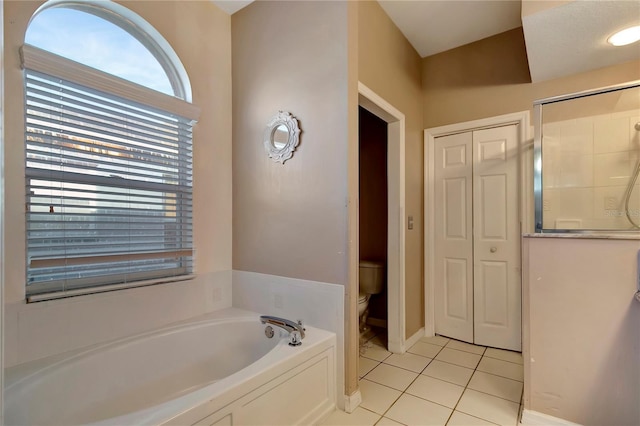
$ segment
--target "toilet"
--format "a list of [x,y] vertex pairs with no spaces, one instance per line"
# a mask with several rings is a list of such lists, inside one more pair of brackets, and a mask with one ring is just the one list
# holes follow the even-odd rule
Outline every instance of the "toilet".
[[384,288],[385,277],[384,264],[381,262],[367,261],[359,261],[359,296],[358,303],[359,327],[361,334],[367,331],[366,321],[368,314],[368,309],[369,301],[372,295],[381,293]]

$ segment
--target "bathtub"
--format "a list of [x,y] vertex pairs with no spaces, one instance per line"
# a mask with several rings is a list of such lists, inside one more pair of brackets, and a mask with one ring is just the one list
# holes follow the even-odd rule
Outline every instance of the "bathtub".
[[105,425],[196,424],[213,425],[254,424],[313,424],[335,409],[336,393],[336,334],[308,326],[302,346],[294,347],[288,345],[285,331],[276,327],[276,335],[271,339],[267,338],[256,314],[231,308],[187,322],[86,349],[15,366],[5,371],[5,424],[10,425],[69,425],[82,424]]

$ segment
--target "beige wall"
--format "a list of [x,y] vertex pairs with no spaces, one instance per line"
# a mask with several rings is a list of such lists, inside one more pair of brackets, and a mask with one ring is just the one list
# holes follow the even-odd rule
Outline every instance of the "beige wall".
[[639,240],[524,238],[524,304],[528,309],[524,316],[525,409],[549,415],[585,425],[640,425],[640,302],[635,300],[637,264],[636,258],[640,245]]
[[[5,305],[11,305],[5,311],[5,328],[6,353],[14,354],[4,364],[19,363],[18,342],[29,342],[35,338],[30,332],[19,332],[20,324],[33,324],[37,321],[44,326],[37,329],[40,334],[47,334],[47,330],[63,330],[59,337],[52,331],[46,337],[57,342],[61,351],[68,349],[65,323],[72,324],[85,337],[84,344],[96,343],[97,336],[118,337],[112,330],[127,330],[126,323],[135,317],[135,327],[128,327],[128,333],[140,331],[140,327],[152,328],[211,309],[213,300],[206,279],[200,279],[231,268],[231,115],[231,18],[209,2],[164,1],[160,2],[120,2],[149,22],[168,41],[186,68],[193,92],[193,103],[202,109],[200,120],[194,128],[194,223],[195,269],[198,279],[174,285],[162,285],[75,298],[71,301],[53,301],[25,305],[24,132],[23,101],[23,83],[19,60],[19,47],[23,44],[26,27],[34,11],[41,5],[42,1],[6,1],[2,4],[4,15],[4,60],[5,84],[2,100],[13,107],[6,111],[4,140],[5,196],[2,201],[6,214],[4,219],[5,233],[4,245],[12,249],[4,252],[3,262]],[[101,327],[92,334],[92,325]],[[35,354],[25,353],[26,358]]]
[[422,77],[424,109],[424,127],[428,128],[467,121],[519,111],[531,110],[535,100],[563,94],[571,93],[640,79],[640,61],[635,61],[566,77],[532,84],[530,78],[522,28],[519,28],[467,45],[422,59]]
[[386,14],[377,2],[362,1],[358,3],[358,80],[364,84],[404,114],[406,121],[406,195],[406,216],[414,216],[414,229],[406,231],[406,273],[405,278],[406,338],[410,337],[424,325],[423,266],[423,166],[422,119],[421,62],[418,54]]
[[[232,15],[233,76],[233,269],[341,285],[345,286],[345,393],[350,396],[357,388],[357,298],[352,297],[354,271],[348,266],[355,263],[353,239],[354,228],[349,226],[349,219],[353,213],[352,196],[352,146],[357,147],[357,84],[349,55],[353,55],[354,47],[350,28],[353,5],[347,2],[305,1],[257,1]],[[301,130],[300,143],[290,160],[284,164],[272,162],[262,146],[265,125],[280,110],[288,111],[298,119]],[[341,397],[337,404],[344,406]]]
[[[347,141],[348,135],[347,86],[347,2],[300,2],[258,1],[232,15],[233,67],[233,269],[346,285],[348,280],[347,233]],[[284,164],[273,162],[267,155],[262,144],[265,125],[280,110],[287,111],[298,118],[301,130],[300,143],[292,158]]]

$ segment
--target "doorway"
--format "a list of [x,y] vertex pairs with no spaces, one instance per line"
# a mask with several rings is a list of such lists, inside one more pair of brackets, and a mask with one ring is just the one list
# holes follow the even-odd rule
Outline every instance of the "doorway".
[[426,198],[430,215],[426,228],[427,254],[426,294],[432,299],[426,305],[426,321],[432,333],[480,345],[521,351],[520,207],[521,201],[521,150],[528,113],[517,114],[425,131],[427,175]]
[[[387,271],[388,225],[388,187],[387,174],[388,126],[385,121],[363,108],[359,107],[359,260],[361,265],[379,265],[382,271]],[[386,330],[380,335],[386,335],[387,321],[387,282],[385,278],[380,292],[369,294],[361,288],[359,296],[359,315],[362,310],[360,329],[360,345],[369,338],[371,327]],[[387,343],[385,338],[384,345],[386,349]],[[373,273],[368,276],[374,278]]]
[[[387,302],[387,322],[388,350],[395,353],[403,353],[405,349],[405,305],[404,301],[405,279],[405,186],[405,118],[403,113],[398,110],[377,94],[360,82],[358,88],[359,96],[358,101],[359,107],[386,123],[387,133],[387,262],[386,274]],[[354,295],[358,293],[358,273],[355,281],[350,283]],[[358,253],[351,266],[355,271],[359,270],[357,262],[360,258]],[[355,342],[357,348],[357,342],[351,341],[352,346]]]
[[[358,105],[387,123],[387,182],[388,188],[387,225],[387,346],[389,351],[396,353],[405,353],[405,226],[405,115],[364,84],[358,81]],[[346,357],[345,362],[346,370],[344,410],[350,412],[357,407],[361,399],[358,380],[359,346],[358,319],[359,260],[359,237],[358,208],[357,195],[359,185],[357,181],[358,154],[357,145],[351,144],[349,150],[350,165],[349,194],[349,230],[349,284],[347,300],[348,322]]]

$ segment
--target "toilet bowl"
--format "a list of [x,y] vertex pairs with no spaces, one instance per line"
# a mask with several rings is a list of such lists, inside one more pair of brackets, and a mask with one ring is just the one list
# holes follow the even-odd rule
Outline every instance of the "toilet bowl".
[[368,294],[360,292],[359,294],[358,303],[358,316],[361,318],[368,306],[369,300],[371,296],[372,295]]
[[360,329],[361,335],[367,331],[366,321],[368,314],[368,308],[370,299],[372,295],[381,293],[383,291],[385,279],[384,266],[383,262],[360,261],[359,266],[359,287],[358,310],[360,321]]

